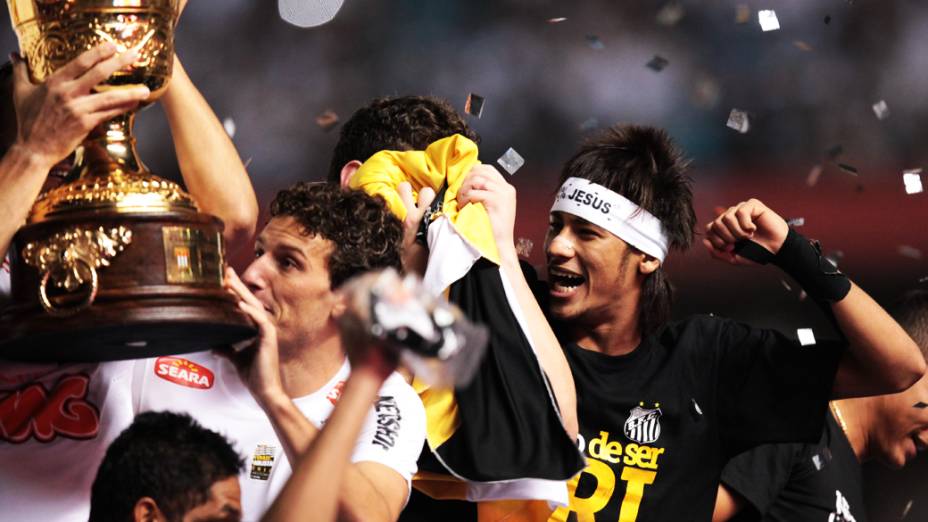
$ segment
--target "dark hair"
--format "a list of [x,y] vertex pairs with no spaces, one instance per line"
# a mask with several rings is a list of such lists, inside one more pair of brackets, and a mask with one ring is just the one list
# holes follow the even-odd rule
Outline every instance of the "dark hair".
[[[632,125],[616,125],[590,138],[566,164],[561,175],[561,183],[571,177],[585,178],[622,195],[658,218],[664,226],[671,249],[682,251],[691,246],[695,235],[696,219],[692,204],[691,180],[686,174],[688,162],[664,130],[651,127]],[[650,333],[669,319],[673,294],[673,289],[661,266],[646,277],[642,289],[640,327],[643,335]]]
[[338,186],[325,183],[300,182],[288,189],[279,192],[271,204],[271,217],[289,216],[294,218],[301,224],[305,235],[318,235],[333,242],[335,248],[328,260],[328,267],[332,289],[337,288],[351,277],[372,269],[391,267],[401,270],[402,223],[387,208],[382,198],[371,196],[359,190],[343,190]]
[[185,513],[209,499],[210,489],[216,482],[240,474],[244,465],[243,460],[222,435],[202,427],[188,415],[169,412],[146,412],[137,416],[132,424],[111,443],[99,468],[92,487],[90,521],[107,521],[132,520],[134,507],[140,498],[151,497],[168,520],[180,521]]
[[341,170],[346,163],[353,160],[365,161],[378,151],[385,150],[423,150],[433,142],[457,133],[479,143],[479,136],[447,101],[431,96],[380,97],[355,112],[342,126],[329,168],[328,182],[339,183]]
[[919,346],[923,355],[928,361],[928,290],[920,289],[907,292],[890,309],[893,316]]

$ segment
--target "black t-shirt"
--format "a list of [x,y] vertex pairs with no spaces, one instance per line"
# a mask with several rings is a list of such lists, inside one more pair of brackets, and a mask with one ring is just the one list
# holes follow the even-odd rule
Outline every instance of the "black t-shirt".
[[749,506],[735,517],[731,522],[768,521],[797,522],[867,522],[864,508],[861,467],[843,431],[830,413],[818,444],[776,444],[760,446],[733,458],[723,470],[722,482],[747,500]]
[[571,506],[558,509],[550,520],[618,521],[710,521],[722,468],[730,457],[760,443],[779,441],[815,442],[819,437],[842,347],[823,342],[807,348],[775,331],[758,329],[732,321],[708,316],[699,316],[667,325],[626,356],[609,356],[564,343],[577,388],[581,448],[588,459],[588,467],[569,483]]

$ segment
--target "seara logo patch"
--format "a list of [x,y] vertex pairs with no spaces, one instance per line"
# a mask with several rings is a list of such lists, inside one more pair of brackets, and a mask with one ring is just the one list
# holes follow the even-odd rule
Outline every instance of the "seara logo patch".
[[168,381],[179,385],[197,389],[208,389],[212,387],[214,382],[214,375],[212,371],[198,364],[183,358],[172,356],[160,357],[156,360],[154,370],[156,375],[161,378]]

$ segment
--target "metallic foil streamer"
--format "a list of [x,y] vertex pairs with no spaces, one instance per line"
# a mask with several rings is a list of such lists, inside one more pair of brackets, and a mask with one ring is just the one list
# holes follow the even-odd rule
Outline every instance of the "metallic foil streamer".
[[470,92],[465,103],[465,113],[480,118],[484,107],[484,97]]
[[800,344],[803,346],[815,345],[816,343],[815,337],[812,328],[801,328],[797,330],[797,334]]
[[916,169],[912,169],[904,170],[903,175],[903,181],[906,194],[915,194],[923,192],[923,186],[921,176],[922,171],[921,167]]
[[766,32],[778,30],[780,27],[776,14],[774,10],[760,10],[758,13],[758,21],[761,27],[762,31]]
[[511,175],[512,175],[524,165],[525,161],[514,149],[510,147],[497,161],[499,165]]
[[745,112],[738,109],[733,108],[730,112],[727,122],[727,127],[731,128],[743,134],[747,133],[750,128],[750,123],[748,113]]

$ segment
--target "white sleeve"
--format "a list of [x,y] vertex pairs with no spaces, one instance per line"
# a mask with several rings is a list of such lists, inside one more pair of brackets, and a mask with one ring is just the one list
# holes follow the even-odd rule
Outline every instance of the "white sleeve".
[[393,374],[380,390],[380,396],[368,415],[363,426],[352,456],[352,463],[366,461],[377,462],[393,469],[403,476],[409,486],[412,476],[417,472],[417,461],[424,445],[426,430],[425,412],[421,400],[412,388],[397,374]]

